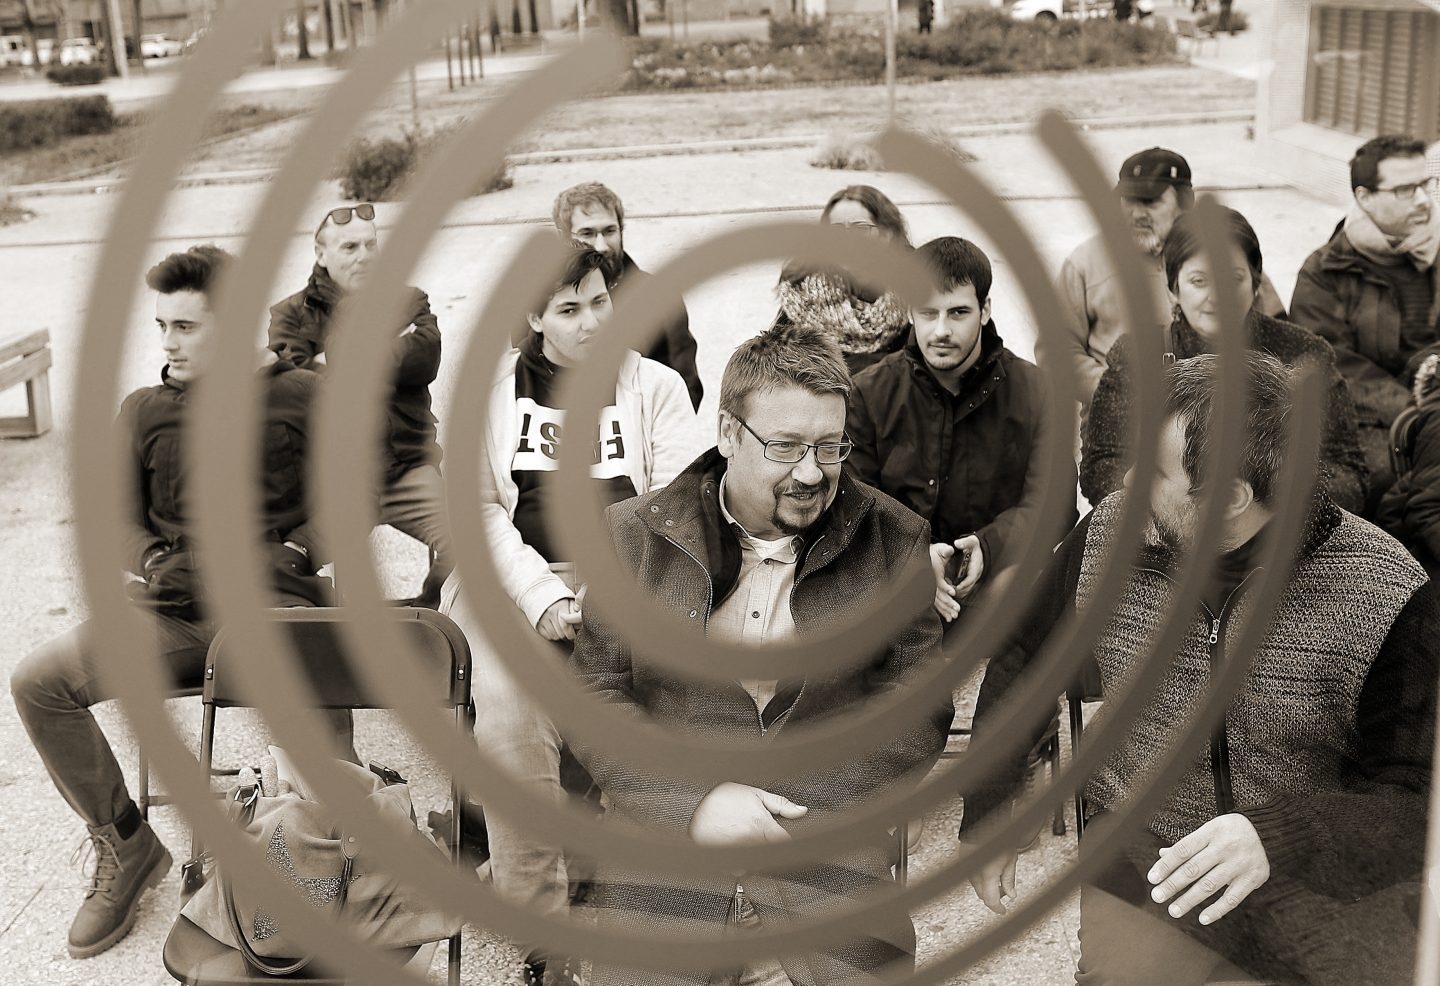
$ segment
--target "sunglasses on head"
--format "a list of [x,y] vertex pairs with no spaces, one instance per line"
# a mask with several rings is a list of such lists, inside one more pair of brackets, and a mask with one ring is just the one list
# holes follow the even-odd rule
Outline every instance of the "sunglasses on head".
[[363,203],[355,206],[338,207],[329,211],[317,228],[316,235],[318,236],[328,222],[332,222],[336,225],[346,225],[354,218],[358,218],[363,221],[372,221],[375,216],[375,210],[373,204]]

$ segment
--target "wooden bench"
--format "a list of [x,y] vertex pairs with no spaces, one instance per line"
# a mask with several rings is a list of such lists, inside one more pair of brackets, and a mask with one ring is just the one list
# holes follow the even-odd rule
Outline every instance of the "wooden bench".
[[1175,24],[1175,32],[1178,39],[1188,40],[1191,46],[1190,53],[1191,58],[1199,53],[1205,41],[1213,42],[1218,53],[1218,39],[1213,31],[1200,29],[1197,22],[1191,19],[1176,19]]
[[28,413],[23,416],[0,418],[0,437],[37,437],[49,431],[52,426],[52,420],[48,374],[52,362],[48,330],[39,330],[17,339],[0,344],[0,392],[22,382],[27,385]]

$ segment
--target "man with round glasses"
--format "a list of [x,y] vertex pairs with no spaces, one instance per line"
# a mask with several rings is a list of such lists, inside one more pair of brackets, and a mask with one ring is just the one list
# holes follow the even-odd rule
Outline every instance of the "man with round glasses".
[[[850,379],[838,347],[815,329],[783,324],[740,344],[722,375],[718,442],[666,487],[614,505],[607,513],[612,541],[639,583],[659,604],[712,639],[761,646],[844,630],[870,603],[912,586],[886,613],[895,631],[873,656],[808,679],[777,665],[773,676],[718,683],[675,675],[630,646],[634,620],[622,635],[592,598],[582,612],[573,663],[580,680],[622,716],[723,742],[751,742],[834,722],[907,685],[937,657],[942,625],[931,604],[928,526],[910,511],[842,470],[852,447],[844,427]],[[863,805],[873,796],[922,777],[941,752],[954,710],[947,690],[929,708],[833,767],[751,784],[745,776],[713,785],[643,769],[600,748],[577,744],[576,752],[606,796],[609,811],[650,830],[712,846],[781,841]],[[779,873],[736,874],[707,868],[661,880],[602,863],[594,894],[602,924],[634,932],[733,937],[832,912],[891,885],[892,843],[881,833],[837,859],[805,864]],[[694,981],[769,986],[910,974],[914,959],[914,928],[904,911],[886,914],[863,933],[813,953],[755,960]],[[673,976],[595,964],[592,986],[680,981]]]
[[1350,164],[1352,199],[1349,210],[1326,244],[1314,251],[1300,269],[1291,307],[1291,320],[1310,329],[1330,342],[1357,409],[1360,439],[1370,471],[1369,515],[1394,480],[1389,461],[1389,427],[1409,400],[1409,384],[1424,357],[1440,349],[1440,211],[1436,207],[1437,180],[1429,169],[1424,142],[1405,135],[1381,135],[1360,146]]
[[[451,568],[436,425],[429,388],[438,375],[442,344],[437,320],[423,291],[410,287],[404,323],[396,328],[392,351],[394,366],[382,461],[384,472],[379,497],[379,520],[430,546],[436,558],[414,605],[437,607],[442,585]],[[317,369],[326,363],[326,342],[341,301],[363,285],[379,253],[373,203],[329,209],[314,233],[316,261],[306,287],[271,307],[269,347],[299,367]]]

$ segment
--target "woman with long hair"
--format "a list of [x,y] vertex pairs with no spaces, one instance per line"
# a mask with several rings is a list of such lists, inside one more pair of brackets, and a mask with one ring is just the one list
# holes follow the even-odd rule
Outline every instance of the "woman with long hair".
[[[1226,236],[1222,268],[1213,271],[1200,239],[1200,218],[1195,210],[1182,214],[1167,237],[1162,254],[1169,290],[1174,300],[1173,319],[1164,344],[1167,354],[1179,360],[1217,351],[1221,328],[1218,297],[1222,291],[1233,292],[1244,314],[1246,347],[1275,357],[1287,365],[1315,364],[1326,380],[1325,426],[1320,451],[1321,479],[1335,503],[1357,514],[1365,511],[1369,474],[1358,439],[1356,411],[1343,378],[1336,369],[1333,350],[1325,340],[1300,326],[1263,315],[1255,305],[1261,281],[1262,257],[1257,235],[1245,217],[1231,208],[1218,208]],[[1092,506],[1122,487],[1132,460],[1133,379],[1138,368],[1129,337],[1121,337],[1110,351],[1108,368],[1097,387],[1085,430],[1080,475],[1080,490]]]
[[[815,327],[837,342],[852,374],[904,345],[909,325],[909,310],[893,293],[865,284],[844,271],[818,268],[792,260],[784,267],[777,286],[780,308],[775,321]],[[820,215],[821,225],[844,226],[884,238],[910,249],[906,223],[897,206],[884,193],[869,185],[851,185],[833,194]]]

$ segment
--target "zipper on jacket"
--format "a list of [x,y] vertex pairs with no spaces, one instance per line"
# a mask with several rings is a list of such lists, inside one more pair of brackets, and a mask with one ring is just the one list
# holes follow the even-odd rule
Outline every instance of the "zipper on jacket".
[[673,545],[693,561],[706,577],[707,585],[709,589],[702,628],[708,631],[708,621],[713,604],[714,594],[714,586],[713,579],[709,572],[696,556],[677,541],[666,535],[661,535],[664,540]]

